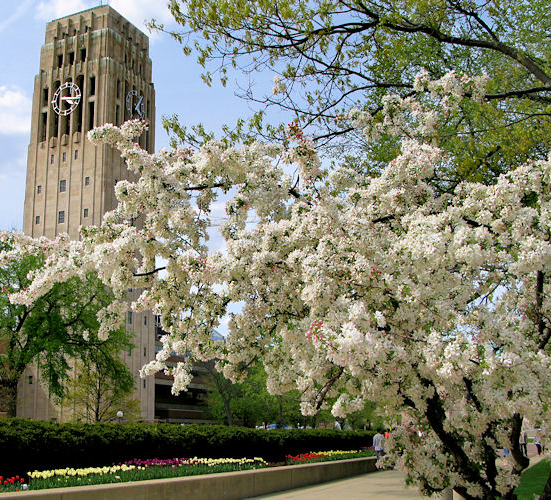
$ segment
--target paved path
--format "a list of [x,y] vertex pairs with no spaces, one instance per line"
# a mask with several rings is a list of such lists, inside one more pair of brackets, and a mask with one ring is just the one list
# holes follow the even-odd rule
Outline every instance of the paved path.
[[365,500],[418,499],[423,498],[413,489],[405,489],[404,474],[396,471],[381,471],[325,483],[311,487],[300,488],[258,497],[253,500],[267,499],[288,500]]
[[[388,500],[399,499],[418,500],[423,498],[414,487],[406,488],[404,474],[397,471],[390,470],[370,473],[345,479],[324,483],[314,486],[300,488],[252,498],[247,500],[260,500],[264,499],[279,500]],[[530,457],[530,465],[533,465],[544,457],[537,456],[535,445],[530,444],[528,452]],[[439,497],[431,497],[435,500]]]

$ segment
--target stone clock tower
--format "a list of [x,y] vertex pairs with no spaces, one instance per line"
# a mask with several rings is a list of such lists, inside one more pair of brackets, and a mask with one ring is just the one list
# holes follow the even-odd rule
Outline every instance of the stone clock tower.
[[[49,22],[46,28],[45,42],[41,49],[40,66],[34,85],[31,133],[28,156],[23,230],[29,236],[54,238],[61,233],[68,233],[71,238],[78,239],[80,225],[101,224],[103,214],[115,207],[114,185],[121,179],[134,179],[117,151],[106,145],[94,146],[86,138],[87,131],[105,123],[120,124],[131,117],[149,121],[149,130],[140,139],[140,145],[152,153],[154,149],[155,100],[148,37],[109,6],[100,6]],[[141,401],[142,419],[152,420],[154,416],[154,383],[149,380],[140,380],[137,375],[139,368],[154,356],[154,322],[151,314],[128,314],[127,328],[135,333],[133,350],[122,355],[135,376],[137,390],[136,397]],[[53,404],[40,382],[36,369],[30,368],[20,382],[17,416],[44,419],[64,419],[63,409]]]

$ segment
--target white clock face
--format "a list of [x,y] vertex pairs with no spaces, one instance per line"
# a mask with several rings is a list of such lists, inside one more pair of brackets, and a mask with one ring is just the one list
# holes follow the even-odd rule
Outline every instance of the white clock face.
[[56,113],[60,115],[68,115],[76,109],[80,102],[81,98],[81,92],[78,86],[72,82],[66,82],[57,89],[51,102],[53,108]]
[[144,111],[143,96],[140,96],[137,91],[133,89],[134,90],[129,91],[126,97],[126,107],[129,114],[130,118],[133,118],[136,114],[140,119],[144,119]]

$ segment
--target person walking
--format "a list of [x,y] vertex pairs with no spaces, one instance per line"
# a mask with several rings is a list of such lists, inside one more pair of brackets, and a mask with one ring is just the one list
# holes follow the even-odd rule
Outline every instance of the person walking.
[[542,451],[542,447],[540,437],[538,432],[536,432],[534,439],[534,444],[535,444],[537,449],[538,455],[541,455]]
[[521,451],[524,455],[524,456],[528,457],[527,446],[528,440],[527,433],[526,431],[522,431],[520,437],[519,443],[520,445]]
[[384,437],[382,433],[382,429],[378,429],[377,433],[373,438],[373,444],[377,459],[377,463],[383,457],[384,453]]

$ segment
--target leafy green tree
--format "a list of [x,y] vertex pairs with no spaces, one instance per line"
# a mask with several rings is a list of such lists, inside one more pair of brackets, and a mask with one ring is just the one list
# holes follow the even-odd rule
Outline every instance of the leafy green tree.
[[[128,385],[128,376],[114,357],[128,342],[128,334],[122,331],[113,335],[106,341],[100,341],[94,333],[98,330],[99,325],[96,315],[99,310],[111,302],[111,294],[92,272],[83,281],[73,277],[68,282],[56,284],[48,293],[30,305],[12,304],[7,296],[29,287],[31,273],[43,264],[42,258],[25,254],[21,248],[20,259],[8,263],[0,262],[0,385],[4,408],[9,416],[16,416],[17,385],[26,368],[33,363],[37,365],[43,382],[51,393],[59,397],[64,394],[64,382],[71,373],[69,359],[93,360],[102,364],[112,380],[121,382],[124,386]],[[0,240],[0,250],[13,250],[13,240],[9,232],[2,232]]]
[[303,416],[300,411],[300,398],[292,393],[284,395],[270,395],[266,388],[266,374],[261,363],[255,363],[251,368],[247,378],[240,383],[233,383],[213,368],[209,370],[211,386],[207,402],[208,411],[212,418],[219,422],[230,426],[238,423],[245,426],[250,427],[264,423],[275,423],[280,426],[284,425],[309,424],[311,419]]
[[97,348],[83,354],[80,360],[75,363],[74,374],[66,381],[64,394],[60,401],[61,405],[70,410],[73,420],[90,423],[116,421],[118,410],[123,411],[125,420],[137,420],[140,415],[140,406],[139,401],[133,398],[135,384],[132,374],[118,355],[122,345],[129,345],[128,333],[122,329],[111,334],[109,341],[99,344]]
[[[259,133],[269,137],[283,136],[282,127],[272,127],[274,108],[291,120],[298,117],[320,147],[338,157],[347,159],[356,170],[375,172],[396,155],[400,138],[381,137],[378,141],[367,141],[345,118],[352,107],[368,111],[376,122],[381,119],[386,95],[393,94],[406,98],[414,94],[414,76],[424,68],[434,80],[453,70],[459,74],[488,75],[487,93],[483,103],[463,103],[433,134],[433,141],[450,154],[448,169],[440,173],[438,183],[443,190],[451,190],[461,179],[489,182],[497,175],[526,160],[546,157],[550,141],[551,81],[548,9],[547,2],[521,0],[477,2],[473,0],[419,0],[407,2],[396,0],[277,0],[273,1],[171,0],[170,5],[174,18],[183,28],[171,33],[187,54],[195,53],[200,64],[205,67],[204,80],[209,86],[217,74],[225,85],[230,77],[238,79],[243,97],[257,105],[257,112],[247,126],[241,119],[235,130],[225,130],[231,140],[251,138]],[[199,141],[209,135],[199,126],[190,131],[180,125],[176,117],[169,117],[164,124],[181,143]],[[274,87],[275,94],[265,85],[259,89],[251,84],[263,73],[282,78]]]

